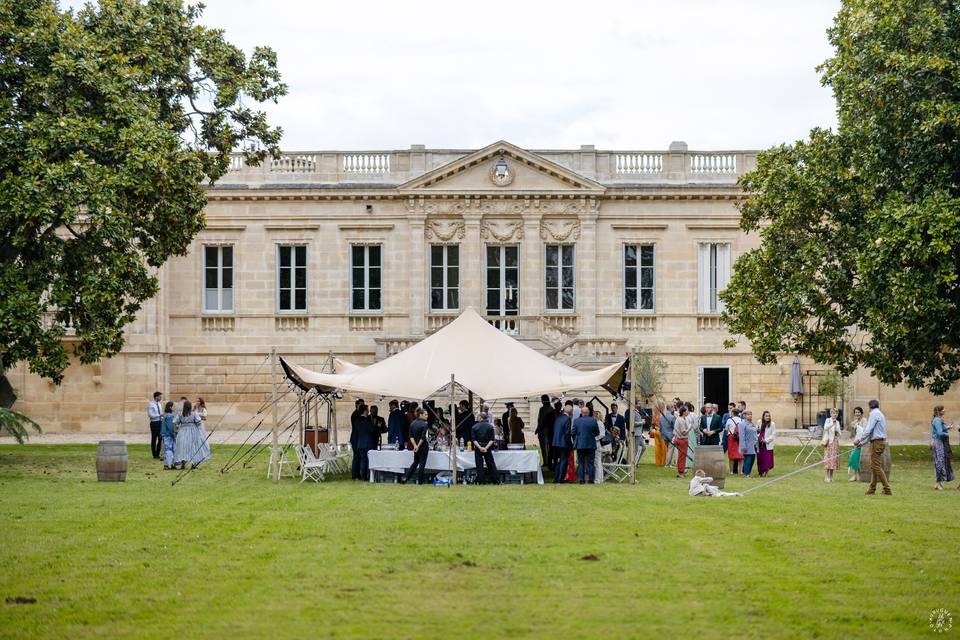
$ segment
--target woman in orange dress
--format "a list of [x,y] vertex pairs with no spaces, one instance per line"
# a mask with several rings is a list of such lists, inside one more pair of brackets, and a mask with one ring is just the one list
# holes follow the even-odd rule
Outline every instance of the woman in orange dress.
[[650,433],[655,442],[655,465],[661,467],[665,466],[668,446],[665,440],[660,436],[659,425],[661,416],[665,410],[664,405],[659,401],[654,404],[653,419],[651,424]]

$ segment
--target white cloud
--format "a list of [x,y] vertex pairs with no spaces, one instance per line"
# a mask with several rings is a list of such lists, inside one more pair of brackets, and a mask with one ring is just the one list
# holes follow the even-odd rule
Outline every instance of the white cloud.
[[594,143],[598,148],[663,149],[672,140],[685,139],[693,149],[762,148],[803,137],[812,126],[835,126],[834,102],[828,89],[821,87],[815,67],[832,53],[824,35],[840,5],[834,0],[764,1],[532,1],[312,2],[304,0],[206,0],[205,24],[225,29],[227,39],[248,51],[255,45],[269,45],[278,52],[280,69],[291,93],[269,109],[272,121],[285,129],[285,150],[406,148],[412,143],[451,148],[479,147],[501,138],[529,148],[565,148]]

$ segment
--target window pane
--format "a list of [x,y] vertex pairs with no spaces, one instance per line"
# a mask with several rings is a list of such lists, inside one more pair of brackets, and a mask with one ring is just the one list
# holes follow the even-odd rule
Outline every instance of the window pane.
[[443,309],[443,290],[438,288],[432,288],[431,291],[431,309]]
[[562,245],[562,259],[564,265],[573,265],[574,257],[574,245]]
[[233,286],[232,272],[232,268],[223,268],[221,274],[222,274],[221,283],[222,288],[227,289],[231,289]]
[[205,267],[218,267],[218,247],[207,246],[205,249]]
[[369,266],[381,266],[381,247],[378,245],[372,245],[368,247],[369,261]]
[[636,289],[629,289],[629,288],[625,290],[625,308],[628,310],[633,310],[637,308],[637,293]]
[[498,289],[488,289],[487,294],[487,315],[499,315],[500,311],[500,293]]
[[647,266],[653,266],[654,260],[654,245],[643,245],[641,249],[641,261],[642,265]]
[[642,289],[640,295],[641,309],[646,310],[653,310],[653,291],[648,289]]
[[487,245],[487,263],[488,267],[496,267],[500,265],[500,246],[491,246]]
[[564,288],[562,294],[563,309],[570,310],[574,309],[574,293],[573,289],[569,288]]
[[295,270],[295,286],[298,288],[306,288],[306,268],[300,267]]
[[352,247],[352,264],[354,267],[363,266],[364,264],[364,247],[356,245]]
[[558,245],[546,245],[546,266],[556,266],[558,262]]
[[572,266],[570,267],[564,267],[562,270],[562,285],[565,287],[574,287],[574,271]]
[[221,311],[233,311],[233,293],[232,289],[223,289],[221,293],[221,298],[222,304]]
[[279,275],[279,285],[281,290],[289,289],[291,285],[290,276],[290,269],[286,268],[281,268]]
[[215,289],[205,289],[204,296],[204,309],[208,311],[214,311],[218,310],[217,306],[218,302],[218,291]]
[[430,268],[431,287],[443,287],[443,268],[438,266]]
[[514,289],[507,292],[509,295],[505,298],[504,303],[505,312],[510,315],[516,315],[519,304],[519,294],[518,290]]
[[637,287],[637,272],[636,268],[627,268],[625,271],[625,287],[631,289]]
[[547,267],[545,275],[545,287],[555,287],[559,286],[559,276],[557,268]]
[[447,269],[447,286],[455,287],[459,285],[459,269],[455,267]]
[[505,263],[507,267],[518,267],[518,260],[519,248],[516,246],[506,246],[505,249]]
[[295,309],[300,310],[306,310],[306,289],[297,289],[295,293]]
[[641,271],[641,287],[652,288],[654,285],[653,270],[649,268],[643,268]]
[[518,273],[518,269],[511,269],[509,268],[505,270],[504,279],[505,277],[505,286],[509,288],[516,288],[519,286]]
[[369,310],[379,310],[381,307],[381,293],[380,289],[371,289],[369,292]]
[[458,289],[454,288],[455,289],[449,289],[447,293],[447,309],[459,309],[459,300]]
[[216,268],[206,268],[205,271],[205,280],[204,287],[210,289],[214,289],[218,288],[218,273]]
[[359,267],[355,267],[351,270],[353,271],[352,278],[352,286],[355,288],[363,288],[365,285],[364,269]]
[[356,310],[362,310],[364,307],[364,297],[362,289],[354,289],[352,293],[352,308]]
[[499,288],[500,284],[500,269],[488,269],[487,282],[488,288]]
[[290,267],[291,247],[287,246],[280,246],[279,249],[279,261],[281,267]]
[[558,290],[554,288],[549,288],[545,290],[546,298],[546,309],[557,309],[558,301]]
[[636,245],[625,245],[624,250],[624,262],[625,266],[632,266],[636,265],[637,259],[637,249]]
[[374,288],[380,288],[381,284],[381,268],[370,268],[368,273],[369,279],[369,287]]
[[452,245],[447,247],[447,264],[450,265],[455,266],[459,264],[459,245]]
[[295,247],[296,263],[299,266],[306,266],[306,261],[307,247],[304,245],[299,245]]
[[229,246],[220,247],[222,256],[222,267],[233,267],[233,248]]
[[282,289],[279,293],[279,308],[282,310],[290,310],[291,306],[290,305],[291,297],[289,289]]
[[431,245],[431,250],[430,254],[431,258],[431,265],[441,265],[443,260],[443,246],[439,245]]

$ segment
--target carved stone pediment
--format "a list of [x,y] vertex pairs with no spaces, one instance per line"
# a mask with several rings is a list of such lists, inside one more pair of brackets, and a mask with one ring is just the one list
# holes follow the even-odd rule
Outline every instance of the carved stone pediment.
[[567,242],[574,242],[578,240],[580,235],[580,221],[576,218],[558,218],[548,219],[546,218],[541,221],[540,234],[541,239],[546,241]]
[[499,219],[488,220],[484,219],[481,225],[481,238],[485,240],[492,240],[505,243],[521,240],[523,237],[523,221],[518,219]]
[[425,228],[425,233],[427,240],[431,240],[443,242],[448,242],[455,239],[462,240],[465,234],[465,224],[463,218],[431,218],[426,221]]

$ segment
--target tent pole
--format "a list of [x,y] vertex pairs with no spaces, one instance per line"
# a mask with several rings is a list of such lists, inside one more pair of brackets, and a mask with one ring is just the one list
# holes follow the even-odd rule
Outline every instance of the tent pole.
[[[453,431],[449,435],[450,447],[452,482],[454,486],[457,484],[457,444],[455,432]],[[450,401],[449,412],[451,428],[454,424],[455,382],[455,375],[451,372],[450,381]]]
[[636,428],[635,420],[636,412],[636,406],[635,402],[636,396],[636,384],[635,365],[636,349],[632,347],[630,359],[630,379],[629,404],[629,426],[628,453],[630,461],[630,485],[636,485],[636,465],[634,461],[636,445],[634,433]]
[[[331,413],[332,417],[332,424],[328,424],[328,440],[332,440],[333,448],[335,452],[339,449],[338,444],[336,413],[336,398],[335,394],[331,394],[331,398],[330,400],[332,407]],[[332,350],[329,351],[329,356],[331,368],[331,373],[336,373],[336,370],[334,358]]]
[[271,368],[272,390],[272,423],[271,446],[270,471],[275,481],[279,481],[280,469],[280,461],[278,457],[279,452],[278,447],[278,420],[277,397],[277,356],[276,347],[271,348]]

